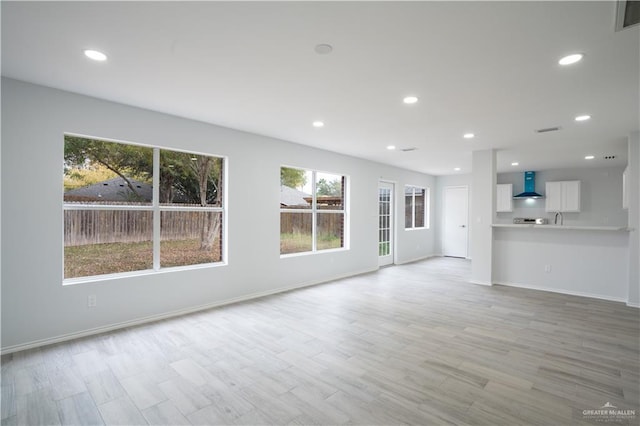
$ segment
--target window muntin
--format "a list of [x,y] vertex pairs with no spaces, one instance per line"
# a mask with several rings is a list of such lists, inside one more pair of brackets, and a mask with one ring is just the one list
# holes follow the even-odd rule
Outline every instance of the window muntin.
[[224,210],[223,193],[224,158],[162,149],[67,135],[65,139],[64,177],[64,276],[65,280],[110,274],[162,269],[161,268],[222,262]]
[[280,250],[281,255],[345,248],[346,196],[346,177],[341,175],[287,167],[281,167],[280,207],[281,213],[280,233],[281,237]]
[[405,186],[405,229],[413,229],[428,228],[429,190],[424,188],[415,186]]

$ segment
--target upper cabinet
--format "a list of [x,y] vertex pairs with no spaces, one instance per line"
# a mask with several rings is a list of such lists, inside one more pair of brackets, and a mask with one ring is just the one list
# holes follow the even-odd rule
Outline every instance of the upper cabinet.
[[564,181],[546,182],[546,194],[545,211],[550,212],[580,212],[580,181]]
[[513,193],[512,184],[498,184],[496,192],[496,212],[513,212]]

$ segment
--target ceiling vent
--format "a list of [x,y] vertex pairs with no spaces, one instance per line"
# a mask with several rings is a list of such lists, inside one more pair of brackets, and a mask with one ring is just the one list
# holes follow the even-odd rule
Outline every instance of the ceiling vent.
[[535,130],[536,133],[544,133],[557,131],[561,129],[560,127],[549,127],[551,128],[547,128],[539,129]]
[[620,31],[627,28],[640,24],[640,1],[634,0],[620,0],[617,2],[616,19],[616,31]]
[[415,147],[411,147],[407,148],[402,148],[401,151],[404,152],[409,152],[417,150],[417,148]]
[[608,155],[604,156],[604,159],[607,160],[612,160],[616,158],[616,156],[614,155]]

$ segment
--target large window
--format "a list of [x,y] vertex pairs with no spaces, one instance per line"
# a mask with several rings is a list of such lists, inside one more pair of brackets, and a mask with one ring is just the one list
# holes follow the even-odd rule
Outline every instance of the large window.
[[428,189],[414,186],[405,186],[405,229],[411,229],[428,228],[429,193]]
[[219,157],[140,146],[74,136],[64,136],[64,279],[109,274],[213,263],[223,261],[223,234],[224,212],[223,193],[224,159]]
[[281,167],[280,205],[280,251],[282,255],[295,253],[310,252],[332,249],[345,248],[346,196],[346,176],[287,167]]

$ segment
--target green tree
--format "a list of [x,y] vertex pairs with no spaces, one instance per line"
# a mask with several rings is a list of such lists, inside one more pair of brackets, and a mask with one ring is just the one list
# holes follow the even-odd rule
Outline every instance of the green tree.
[[[191,203],[203,206],[221,206],[221,188],[222,182],[223,162],[221,158],[172,151],[160,150],[160,203],[173,203],[177,201],[181,203]],[[214,212],[206,212],[200,239],[200,249],[204,251],[212,250],[216,237],[220,235],[221,221],[221,214]]]
[[305,171],[300,169],[291,168],[285,167],[281,167],[281,173],[280,179],[281,181],[281,185],[287,186],[293,188],[302,188],[307,182],[307,177]]
[[222,176],[222,159],[217,157],[210,157],[173,151],[160,150],[160,203],[172,203],[177,201],[181,203],[190,203],[203,205],[220,205]]
[[65,167],[64,181],[64,190],[66,191],[102,182],[116,177],[117,175],[112,171],[108,169],[104,166],[98,163],[99,164],[86,165],[88,166],[82,168],[76,167]]
[[328,183],[325,178],[321,178],[316,185],[316,191],[317,195],[322,196],[340,196],[342,191],[342,185],[341,181],[337,180],[332,181]]
[[81,169],[93,166],[97,164],[102,165],[123,179],[131,192],[135,194],[135,198],[142,199],[131,179],[136,178],[150,183],[153,169],[153,150],[149,148],[70,136],[65,136],[64,156],[65,168],[65,174],[71,174],[76,169]]

